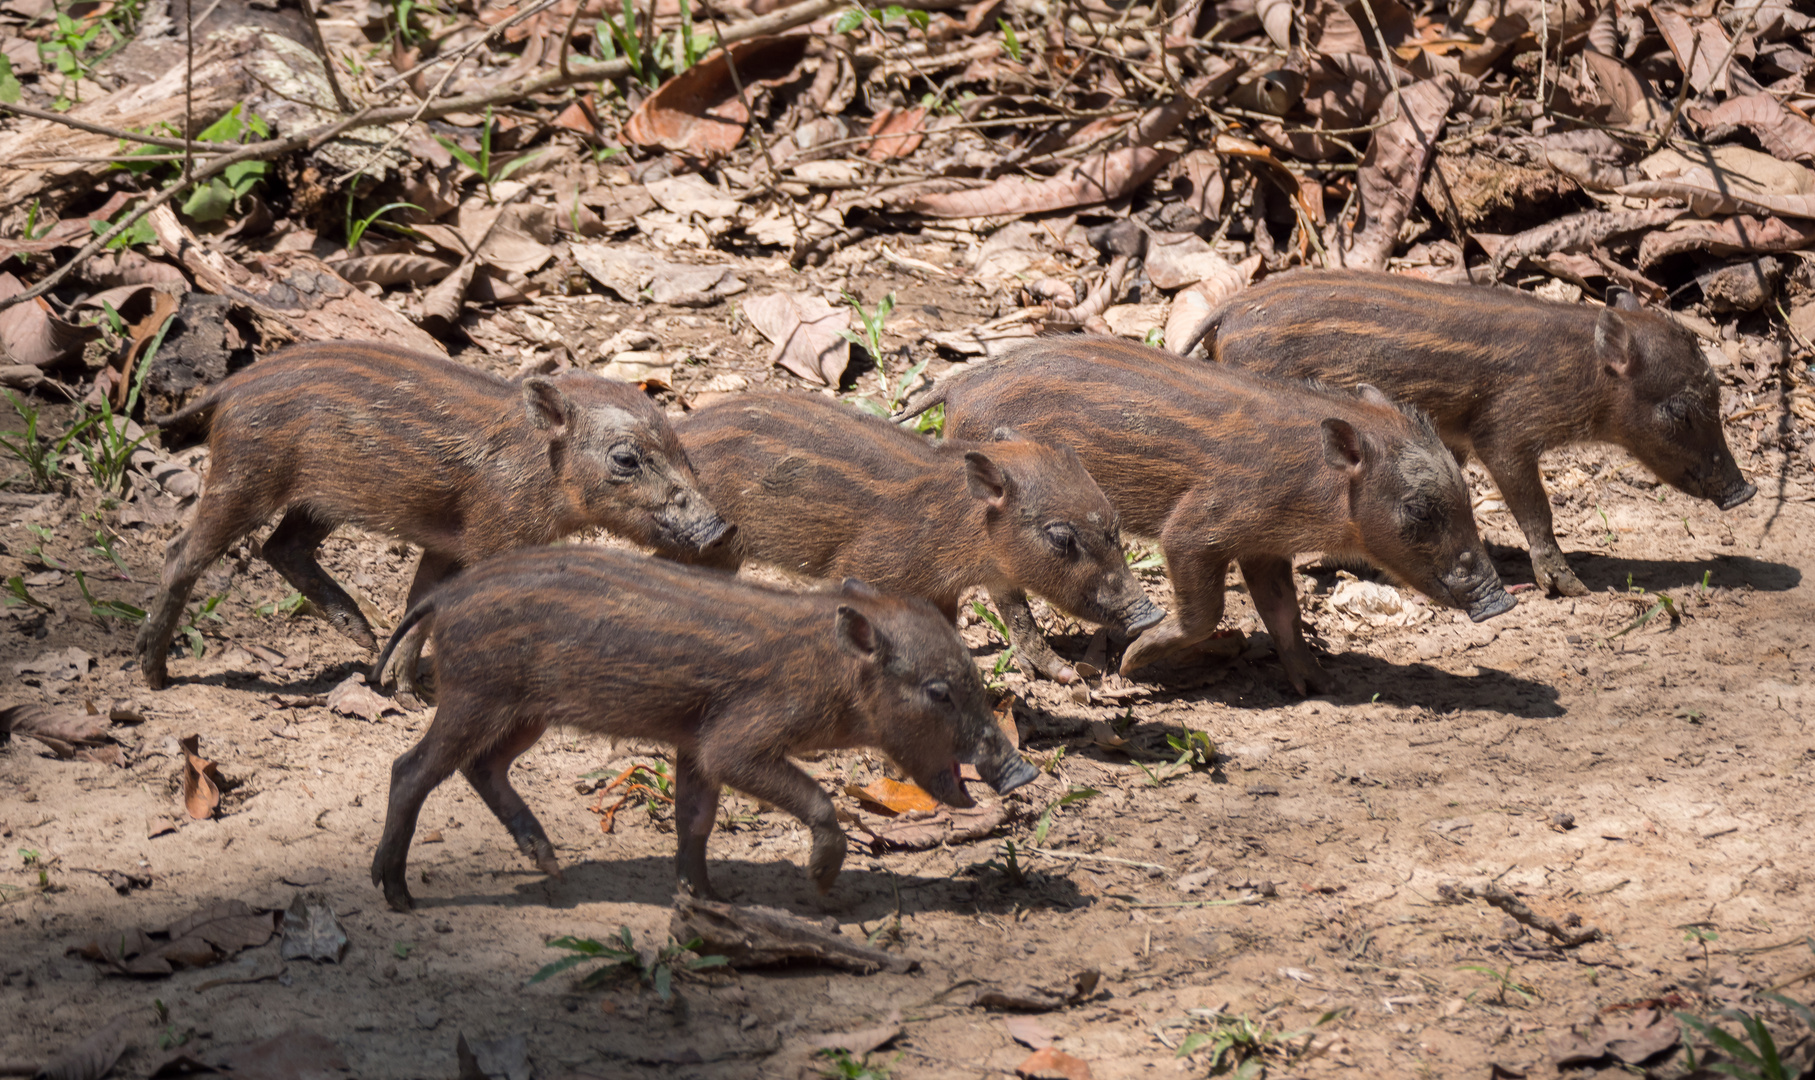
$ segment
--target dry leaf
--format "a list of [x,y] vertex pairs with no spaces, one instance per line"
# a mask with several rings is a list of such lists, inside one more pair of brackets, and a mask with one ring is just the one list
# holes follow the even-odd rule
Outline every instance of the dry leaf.
[[1599,87],[1601,99],[1607,111],[1608,120],[1616,126],[1635,131],[1652,131],[1667,122],[1671,111],[1670,105],[1660,98],[1649,82],[1640,78],[1618,59],[1592,50],[1583,50],[1582,56]]
[[1041,1050],[1052,1046],[1058,1036],[1033,1016],[1006,1016],[1004,1023],[1010,1037],[1034,1050]]
[[898,820],[867,829],[875,843],[886,847],[907,850],[919,850],[946,844],[958,844],[986,837],[1006,822],[1008,813],[1004,803],[993,802],[966,809],[943,808],[931,817]]
[[1804,218],[1815,217],[1815,171],[1741,146],[1727,145],[1716,147],[1691,147],[1688,154],[1671,147],[1661,150],[1639,163],[1650,180],[1624,185],[1616,190],[1619,194],[1638,197],[1687,199],[1694,214],[1705,218],[1730,213],[1773,214]]
[[41,674],[64,681],[72,681],[87,673],[93,661],[92,656],[79,648],[71,648],[43,653],[32,660],[19,662],[11,666],[15,675],[30,674]]
[[1743,126],[1751,130],[1765,149],[1774,156],[1787,161],[1807,161],[1815,159],[1815,123],[1793,111],[1770,93],[1757,93],[1730,98],[1713,111],[1697,114],[1696,119],[1706,127]]
[[1458,86],[1454,79],[1446,78],[1419,82],[1401,92],[1401,114],[1373,136],[1358,173],[1360,214],[1352,247],[1344,256],[1346,266],[1382,270],[1421,186],[1444,121],[1457,96]]
[[698,174],[691,173],[682,176],[651,180],[644,185],[647,191],[660,207],[685,218],[696,216],[710,220],[736,217],[742,208],[742,203],[726,195]]
[[276,913],[254,909],[237,899],[212,905],[174,922],[162,931],[147,931],[138,928],[106,934],[69,951],[108,965],[119,973],[135,975],[168,975],[179,968],[204,966],[267,942],[276,930]]
[[1742,214],[1715,220],[1679,220],[1666,229],[1651,232],[1644,237],[1639,248],[1639,265],[1647,270],[1670,256],[1693,250],[1705,250],[1721,256],[1749,253],[1797,250],[1815,246],[1815,222],[1797,223],[1774,217],[1761,219]]
[[132,1041],[130,1030],[135,1013],[120,1013],[105,1025],[95,1030],[75,1046],[48,1061],[36,1072],[34,1080],[98,1080],[108,1074]]
[[106,716],[90,714],[85,710],[70,706],[23,704],[0,711],[0,733],[9,730],[17,734],[29,736],[48,746],[59,759],[76,758],[79,748],[99,746],[106,742],[110,721]]
[[372,282],[385,286],[402,284],[427,285],[445,278],[457,266],[455,262],[443,258],[411,252],[392,253],[355,257],[329,263],[330,267],[346,280],[353,283]]
[[1692,21],[1679,11],[1662,4],[1649,9],[1654,22],[1677,61],[1679,69],[1688,72],[1690,86],[1698,93],[1706,93],[1712,89],[1723,94],[1731,93],[1730,78],[1731,65],[1720,67],[1729,52],[1729,39],[1715,18],[1697,18]]
[[338,923],[331,907],[324,902],[309,902],[300,891],[282,916],[281,923],[283,938],[280,954],[283,959],[307,958],[319,962],[338,963],[348,944],[347,935]]
[[185,756],[183,776],[183,795],[185,808],[191,819],[202,820],[212,817],[218,808],[221,798],[219,788],[220,777],[214,762],[199,757],[199,733],[179,741]]
[[846,793],[856,798],[873,809],[880,809],[892,815],[916,811],[928,813],[936,812],[941,807],[937,800],[915,784],[881,778],[864,787],[851,784],[846,786]]
[[1081,1059],[1052,1048],[1048,1047],[1036,1051],[1016,1067],[1016,1074],[1029,1080],[1092,1080],[1092,1073],[1088,1063]]
[[863,149],[866,156],[873,161],[883,161],[911,155],[924,141],[927,110],[924,106],[905,109],[886,108],[873,119],[868,127],[868,133],[874,137]]
[[[622,127],[623,138],[636,145],[663,148],[706,159],[717,158],[732,151],[742,139],[749,116],[741,102],[724,50],[716,50],[664,84],[642,102]],[[799,66],[811,38],[805,34],[754,38],[732,44],[729,52],[746,91],[754,84],[786,77]]]
[[888,1023],[854,1031],[827,1033],[808,1037],[805,1041],[807,1045],[816,1049],[842,1049],[854,1056],[861,1057],[882,1047],[899,1035],[902,1030],[899,1020],[899,1014],[895,1014]]
[[838,385],[848,364],[850,344],[839,332],[850,327],[849,309],[832,306],[817,296],[805,293],[773,293],[748,300],[743,306],[744,313],[754,327],[774,344],[768,361],[808,380],[831,386]]
[[374,722],[388,711],[401,712],[396,702],[367,686],[365,676],[356,671],[328,692],[328,707],[343,716],[356,716],[368,722]]
[[[40,297],[0,312],[0,351],[14,364],[39,368],[54,367],[80,357],[87,343],[100,337],[99,326],[82,327],[64,320],[55,314],[46,300]],[[0,272],[0,300],[25,292],[23,284],[12,274]]]
[[1029,214],[1097,204],[1117,199],[1144,185],[1178,156],[1175,151],[1139,146],[1114,150],[1085,159],[1046,179],[1010,175],[974,189],[916,196],[903,209],[936,217],[979,217]]
[[[199,1073],[217,1073],[243,1080],[330,1080],[347,1075],[351,1070],[344,1053],[331,1039],[302,1028],[293,1028],[256,1043],[204,1052],[189,1047],[175,1051],[152,1072],[152,1078],[190,1076]],[[212,983],[253,981],[254,980],[217,980]]]

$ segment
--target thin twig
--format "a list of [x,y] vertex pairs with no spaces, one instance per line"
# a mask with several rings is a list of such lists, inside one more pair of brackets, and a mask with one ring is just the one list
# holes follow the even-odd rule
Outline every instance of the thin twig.
[[183,152],[191,147],[198,150],[225,152],[238,149],[239,144],[195,141],[128,131],[82,119],[15,103],[0,103],[0,109],[27,117],[51,122],[74,129],[118,139],[122,141],[139,143]]
[[184,77],[184,138],[182,175],[185,188],[193,183],[193,155],[192,140],[197,133],[193,116],[194,27],[194,0],[184,0],[185,24],[185,43],[186,53]]
[[558,58],[558,70],[564,78],[568,74],[568,57],[573,32],[577,24],[581,12],[585,5],[585,0],[574,0],[574,9],[562,34]]
[[492,27],[488,33],[450,52],[439,54],[389,78],[380,82],[372,89],[372,93],[381,93],[440,63],[462,60],[473,51],[483,46],[507,29],[536,15],[553,6],[556,0],[540,0],[540,2],[520,12]]
[[[722,48],[737,98],[746,118],[746,130],[760,152],[768,171],[767,185],[772,188],[779,178],[779,171],[768,144],[762,135],[758,121],[737,68],[732,48]],[[789,211],[790,221],[796,231],[796,255],[800,250],[800,244],[807,232],[807,223],[794,200],[783,195]],[[712,25],[715,39],[722,40],[723,32],[713,1],[708,0],[703,6]]]
[[354,110],[338,79],[334,63],[328,51],[313,4],[313,0],[298,0],[306,20],[315,50],[323,65],[326,76],[340,112],[349,114]]

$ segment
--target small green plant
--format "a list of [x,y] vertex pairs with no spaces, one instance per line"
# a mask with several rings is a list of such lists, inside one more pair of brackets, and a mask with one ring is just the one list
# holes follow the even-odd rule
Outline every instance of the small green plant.
[[1000,872],[1014,885],[1018,887],[1026,883],[1026,875],[1018,860],[1018,849],[1012,840],[1007,840],[998,851],[1000,859],[990,859],[979,865],[984,869],[994,869]]
[[106,558],[113,563],[119,573],[120,579],[128,582],[132,581],[131,573],[123,558],[115,549],[115,534],[96,518],[97,528],[94,535],[95,544],[89,547],[89,551]]
[[[130,226],[107,243],[106,249],[110,251],[121,251],[132,247],[154,243],[158,239],[147,217],[141,217]],[[96,236],[104,235],[112,229],[117,222],[96,220],[91,222],[91,227]],[[122,218],[134,212],[129,208],[121,211]]]
[[[1726,1009],[1719,1014],[1738,1021],[1744,1036],[1743,1040],[1711,1022],[1681,1011],[1674,1013],[1679,1021],[1687,1028],[1701,1035],[1733,1060],[1713,1063],[1707,1066],[1709,1070],[1744,1080],[1794,1080],[1802,1074],[1800,1067],[1785,1062],[1770,1032],[1757,1016],[1737,1009]],[[1782,1004],[1807,1027],[1815,1030],[1815,1012],[1809,1006],[1780,994],[1766,992],[1757,996]],[[1685,1032],[1687,1065],[1690,1072],[1698,1071],[1694,1048]]]
[[938,403],[922,412],[913,419],[913,427],[917,432],[937,437],[942,436],[945,418],[945,407],[943,403]]
[[94,597],[86,583],[86,574],[80,570],[70,570],[84,601],[88,605],[91,615],[98,620],[117,619],[130,623],[142,622],[146,617],[146,611],[123,601],[98,599]]
[[1699,584],[1699,591],[1701,596],[1706,597],[1711,589],[1711,569],[1706,569],[1702,578]]
[[34,849],[20,848],[18,852],[26,869],[36,869],[39,888],[49,888],[48,867],[43,861],[40,852]]
[[1673,628],[1680,626],[1682,619],[1674,601],[1665,593],[1648,594],[1642,589],[1635,590],[1642,595],[1650,595],[1654,602],[1631,623],[1608,637],[1609,641],[1622,637],[1643,627],[1661,612],[1667,612]]
[[853,31],[867,19],[871,20],[884,27],[895,22],[903,22],[925,33],[930,25],[930,13],[924,10],[906,8],[898,4],[891,4],[883,8],[867,10],[861,7],[855,7],[842,14],[834,25],[834,32],[842,34]]
[[[1201,1029],[1186,1036],[1175,1053],[1181,1059],[1205,1050],[1210,1053],[1209,1070],[1212,1075],[1224,1073],[1239,1080],[1260,1080],[1270,1059],[1278,1059],[1286,1065],[1304,1055],[1318,1028],[1345,1015],[1346,1008],[1323,1013],[1311,1026],[1290,1032],[1269,1029],[1264,1019],[1254,1020],[1245,1015],[1235,1016],[1212,1010],[1191,1010],[1190,1015],[1202,1024]],[[1306,1041],[1301,1045],[1296,1044],[1301,1037]]]
[[1004,18],[998,18],[998,24],[1003,34],[1003,44],[1011,59],[1016,63],[1023,63],[1023,53],[1016,32],[1010,23]]
[[570,955],[546,965],[527,981],[531,984],[538,983],[584,963],[597,961],[604,963],[580,980],[580,989],[593,988],[614,977],[633,975],[653,989],[660,1000],[666,1002],[673,998],[672,982],[677,973],[688,973],[729,963],[722,955],[685,955],[696,951],[703,941],[695,939],[685,944],[678,944],[671,940],[646,961],[640,956],[629,928],[621,925],[618,937],[609,945],[595,940],[564,936],[549,942],[549,947],[570,951]]
[[17,850],[25,867],[29,868],[37,864],[41,857],[41,853],[35,849],[21,848]]
[[41,61],[54,68],[68,80],[73,98],[58,97],[57,106],[64,109],[73,101],[80,102],[80,81],[92,75],[92,61],[87,55],[105,28],[105,24],[97,19],[85,28],[63,11],[55,13],[54,26],[47,39],[37,45]]
[[410,202],[395,201],[383,205],[362,218],[356,218],[354,214],[354,194],[349,186],[346,208],[346,250],[351,251],[357,247],[365,232],[390,210],[404,208],[422,211],[421,207]]
[[[85,425],[92,429],[92,438],[76,444],[89,468],[90,478],[103,493],[124,493],[124,481],[133,456],[143,442],[150,437],[150,432],[143,432],[136,438],[127,438],[127,418],[135,398],[129,397],[126,412],[116,417],[109,398],[104,395],[101,400],[99,413],[89,417]],[[142,364],[142,370],[149,371],[151,365],[147,362]]]
[[194,1029],[182,1030],[171,1021],[168,1006],[160,999],[153,998],[153,1007],[156,1018],[156,1024],[162,1028],[157,1040],[157,1049],[166,1050],[185,1045],[196,1035]]
[[[1534,988],[1520,983],[1513,979],[1511,975],[1512,968],[1510,962],[1504,972],[1489,965],[1472,964],[1460,966],[1457,970],[1478,974],[1490,980],[1493,984],[1495,991],[1494,1002],[1503,1005],[1509,1004],[1506,997],[1509,993],[1517,996],[1521,1003],[1528,1003],[1538,996]],[[1472,1002],[1478,992],[1471,992],[1466,999]]]
[[[890,1080],[889,1066],[872,1062],[867,1054],[860,1059],[852,1056],[849,1051],[841,1048],[830,1048],[819,1051],[819,1056],[827,1060],[819,1075],[827,1080]],[[899,1054],[889,1063],[899,1059]]]
[[1132,571],[1146,575],[1164,574],[1165,570],[1165,561],[1161,554],[1140,548],[1130,548],[1125,554],[1125,560]]
[[408,959],[416,946],[410,942],[394,942],[391,948],[393,955],[400,959]]
[[496,128],[492,110],[488,107],[484,115],[479,137],[479,152],[476,156],[458,145],[454,140],[440,135],[434,136],[458,162],[478,176],[485,190],[487,202],[496,202],[494,187],[542,155],[542,151],[521,155],[507,162],[493,162],[492,144]]
[[1162,348],[1164,343],[1164,327],[1155,326],[1148,330],[1143,339],[1144,344],[1152,348]]
[[1100,794],[1099,790],[1085,787],[1074,787],[1071,791],[1049,803],[1038,820],[1032,835],[1032,846],[1037,848],[1044,845],[1058,810],[1066,806],[1085,801]]
[[44,546],[55,538],[54,530],[49,527],[27,522],[24,527],[36,538],[37,542],[27,549],[26,555],[28,563],[60,570],[68,570],[67,565],[45,553]]
[[59,485],[62,479],[59,462],[70,442],[93,422],[92,418],[78,423],[54,441],[45,438],[39,434],[39,410],[8,390],[1,390],[25,425],[25,430],[0,433],[0,447],[26,467],[29,481],[35,490],[49,491]]
[[1617,533],[1611,525],[1610,520],[1603,507],[1597,506],[1597,514],[1601,518],[1605,531],[1601,541],[1605,546],[1612,547],[1617,543]]
[[893,293],[888,294],[871,310],[865,310],[859,297],[844,291],[843,298],[856,314],[864,327],[861,335],[847,328],[839,330],[840,336],[864,349],[881,369],[883,353],[882,337],[887,321],[895,306],[895,297]]
[[308,605],[308,601],[298,592],[291,592],[280,600],[269,602],[255,606],[254,613],[263,616],[281,615],[287,617],[294,617],[301,613]]
[[11,104],[18,102],[22,95],[22,87],[14,72],[9,58],[0,54],[0,103]]
[[54,609],[48,604],[31,595],[21,575],[12,575],[5,580],[6,593],[4,599],[5,607],[29,606],[50,614]]
[[1010,640],[1008,628],[1000,617],[980,600],[973,600],[972,609],[979,619],[988,625],[1003,643],[1007,644]]
[[1206,732],[1199,731],[1186,727],[1182,736],[1167,735],[1166,740],[1170,748],[1179,754],[1174,766],[1185,766],[1192,769],[1207,768],[1213,765],[1216,752],[1215,745]]
[[201,604],[189,610],[189,618],[180,630],[188,642],[194,659],[202,659],[206,652],[205,640],[199,624],[204,621],[225,622],[224,616],[216,610],[222,601],[227,597],[225,593],[208,596]]
[[[218,176],[197,187],[186,196],[182,207],[183,213],[199,223],[219,220],[236,207],[238,202],[268,176],[271,164],[264,161],[243,161],[230,165]],[[263,140],[271,135],[268,124],[241,104],[235,104],[228,113],[203,130],[198,137],[202,141],[235,143],[250,135]]]

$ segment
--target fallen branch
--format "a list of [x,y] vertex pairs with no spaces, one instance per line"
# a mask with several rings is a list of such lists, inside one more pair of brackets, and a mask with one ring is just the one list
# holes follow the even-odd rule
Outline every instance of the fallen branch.
[[1572,948],[1587,943],[1603,939],[1606,935],[1595,926],[1585,926],[1578,930],[1567,930],[1557,920],[1537,914],[1510,892],[1491,883],[1480,889],[1469,886],[1461,886],[1457,890],[1461,895],[1481,899],[1504,912],[1520,923],[1549,935],[1565,948]]

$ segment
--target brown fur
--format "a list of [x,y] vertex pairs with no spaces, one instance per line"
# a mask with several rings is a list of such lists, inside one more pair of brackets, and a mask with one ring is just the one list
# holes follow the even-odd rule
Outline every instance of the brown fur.
[[917,784],[951,806],[973,805],[957,777],[960,761],[972,762],[991,785],[1004,792],[1037,776],[996,727],[976,666],[948,621],[924,601],[885,596],[854,580],[837,593],[796,594],[620,551],[564,546],[506,554],[449,581],[407,615],[388,649],[431,612],[440,698],[437,715],[421,742],[394,763],[385,828],[371,871],[393,908],[412,906],[404,869],[421,804],[437,785],[458,768],[540,869],[557,876],[560,868],[545,832],[507,780],[509,765],[552,725],[671,744],[676,750],[674,789],[678,875],[708,895],[705,849],[722,784],[783,808],[808,825],[814,837],[809,871],[822,891],[829,889],[844,859],[845,839],[825,791],[786,757],[808,751],[870,746],[886,751]]
[[1691,333],[1664,313],[1551,303],[1512,289],[1443,285],[1374,272],[1302,270],[1274,277],[1234,297],[1214,318],[1213,356],[1232,366],[1281,377],[1314,378],[1345,387],[1365,382],[1428,413],[1459,461],[1472,450],[1490,471],[1527,538],[1539,587],[1579,596],[1587,591],[1568,568],[1556,541],[1538,462],[1542,452],[1587,441],[1621,445],[1671,486],[1731,509],[1756,491],[1741,475],[1726,443],[1719,419],[1720,386]]
[[1273,635],[1289,680],[1301,694],[1325,681],[1303,638],[1290,562],[1295,553],[1315,551],[1367,559],[1434,598],[1484,619],[1511,606],[1476,533],[1462,476],[1425,419],[1374,394],[1360,396],[1250,375],[1111,338],[1068,337],[1039,340],[994,363],[942,383],[919,407],[945,402],[947,431],[966,437],[1006,423],[1031,436],[1074,446],[1131,531],[1160,540],[1176,595],[1177,613],[1135,641],[1121,663],[1125,673],[1208,640],[1223,615],[1226,566],[1239,562],[1257,608]]
[[[984,585],[1000,605],[1025,605],[1026,592],[1037,593],[1072,616],[1121,628],[1143,628],[1163,618],[1126,566],[1115,510],[1072,451],[1023,440],[936,443],[887,421],[817,395],[769,393],[742,396],[709,406],[675,423],[709,497],[738,528],[737,539],[720,547],[730,567],[741,557],[814,578],[858,577],[886,592],[925,598],[953,619],[964,590]],[[1042,637],[1012,628],[1018,661],[1063,682],[1076,679],[1076,671],[1055,656]]]
[[[344,633],[371,649],[376,641],[357,605],[314,560],[313,549],[339,524],[356,524],[425,549],[411,592],[412,603],[439,580],[496,552],[550,541],[585,528],[600,527],[668,552],[690,553],[721,539],[727,528],[698,487],[685,454],[662,413],[634,386],[578,372],[514,383],[442,358],[375,343],[323,342],[286,349],[225,380],[202,400],[164,422],[206,417],[212,454],[206,488],[187,529],[169,547],[160,592],[138,636],[137,649],[148,686],[164,686],[169,645],[194,581],[209,564],[280,509],[288,512],[264,544],[266,559]],[[404,683],[415,661],[412,648],[398,674]]]

